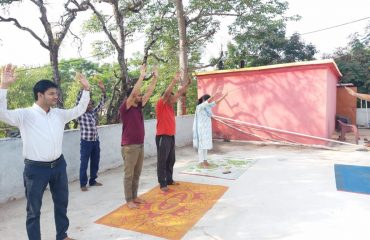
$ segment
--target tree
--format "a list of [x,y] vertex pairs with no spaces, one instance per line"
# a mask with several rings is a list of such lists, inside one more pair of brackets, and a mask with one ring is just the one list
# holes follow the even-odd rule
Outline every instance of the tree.
[[337,64],[339,69],[344,77],[341,78],[341,82],[346,83],[352,83],[358,87],[358,91],[364,93],[369,93],[370,91],[370,28],[370,23],[365,29],[364,34],[355,33],[350,36],[350,40],[347,46],[343,48],[339,48],[335,50],[333,54],[324,54],[323,58],[333,58]]
[[[59,53],[60,47],[63,41],[69,30],[72,23],[76,18],[78,12],[84,11],[88,9],[87,1],[83,1],[80,3],[75,0],[69,0],[65,1],[64,6],[65,11],[60,18],[58,23],[54,24],[49,21],[47,6],[49,5],[42,0],[28,0],[32,3],[38,8],[40,15],[40,20],[44,30],[43,34],[38,34],[32,29],[22,24],[18,19],[11,17],[5,17],[0,15],[0,22],[5,22],[12,23],[21,30],[25,31],[30,34],[33,38],[37,40],[42,47],[49,51],[49,55],[50,63],[53,71],[53,81],[59,86],[61,86],[61,81],[59,69],[58,65],[59,57]],[[4,7],[16,2],[21,2],[18,0],[2,0],[0,3]],[[63,95],[60,90],[59,95],[60,102],[59,100],[58,106],[63,107]],[[47,36],[44,39],[43,35]]]
[[[64,60],[62,59],[59,63],[60,74],[63,80],[61,86],[61,90],[64,95],[64,106],[67,108],[75,107],[77,95],[81,87],[80,83],[75,80],[75,76],[76,72],[81,72],[90,80],[90,88],[91,98],[96,102],[100,101],[101,92],[97,85],[99,80],[102,80],[106,88],[107,99],[109,99],[112,94],[111,90],[115,80],[114,71],[119,67],[115,65],[105,64],[100,65],[97,63],[82,59],[72,59]],[[8,89],[8,108],[11,109],[27,107],[31,106],[35,101],[32,90],[35,83],[41,79],[50,79],[52,76],[52,70],[49,64],[35,68],[31,67],[21,67],[17,68],[17,81]],[[6,136],[4,129],[8,132],[16,129],[3,123],[0,123],[0,137]],[[100,116],[99,124],[105,124],[105,112],[101,112]],[[68,126],[74,126],[75,129],[77,125],[71,124]]]
[[[199,58],[202,47],[212,40],[215,33],[219,30],[220,22],[226,18],[230,18],[233,22],[230,26],[229,32],[237,37],[243,32],[247,32],[251,29],[262,29],[268,21],[276,25],[287,21],[296,19],[296,17],[285,17],[284,14],[287,9],[288,4],[283,1],[275,0],[266,2],[261,0],[249,1],[234,0],[230,1],[216,0],[206,0],[202,1],[192,0],[185,2],[181,0],[172,0],[176,8],[177,25],[169,24],[164,25],[162,32],[162,37],[156,42],[162,46],[168,45],[172,47],[172,55],[178,52],[179,60],[179,66],[182,73],[182,84],[185,80],[185,72],[187,75],[188,65],[192,70],[204,67],[199,64],[199,60],[192,66],[186,61]],[[177,110],[178,115],[185,114],[184,102],[184,98],[181,98]],[[178,40],[178,47],[173,47],[172,39]],[[174,33],[173,27],[176,27],[178,34]],[[218,61],[214,61],[209,65],[215,65]],[[170,15],[167,21],[171,21]],[[168,37],[171,33],[172,38]]]
[[[131,1],[103,0],[99,3],[89,4],[94,13],[94,17],[87,23],[87,29],[92,32],[103,31],[110,41],[100,41],[95,44],[98,54],[117,52],[121,72],[115,89],[115,93],[110,105],[108,115],[113,116],[117,114],[119,103],[124,99],[125,86],[133,82],[128,77],[127,63],[125,57],[125,49],[128,41],[137,33],[145,33],[146,41],[142,57],[145,63],[151,58],[173,69],[179,68],[181,72],[181,84],[187,82],[188,68],[193,70],[203,67],[199,64],[202,46],[211,41],[214,35],[219,29],[220,21],[226,17],[233,18],[236,28],[245,28],[245,24],[252,26],[263,26],[262,19],[274,22],[286,21],[292,18],[282,16],[287,8],[287,3],[277,0],[265,2],[260,0],[250,1],[232,0],[234,1],[212,0],[197,1],[193,0],[185,2],[181,0],[135,0]],[[113,18],[109,14],[105,14],[97,8],[104,3],[112,6]],[[177,111],[179,115],[186,113],[185,97],[181,97]],[[113,117],[110,121],[114,122],[115,118]],[[172,77],[173,74],[167,71]]]
[[265,27],[258,30],[254,30],[254,32],[246,32],[243,34],[236,37],[236,42],[227,44],[227,55],[225,59],[225,68],[238,68],[241,61],[243,60],[247,62],[247,66],[253,67],[254,66],[259,66],[300,61],[313,60],[317,50],[312,44],[307,44],[302,41],[299,34],[295,33],[289,38],[286,37],[285,28],[285,24],[268,26],[270,24],[266,23]]
[[[186,22],[184,10],[182,0],[175,0],[176,4],[177,21],[178,25],[179,37],[179,62],[181,74],[180,77],[181,80],[180,85],[186,85],[188,81],[187,82],[188,72],[188,56],[187,43],[186,26]],[[177,115],[182,115],[186,114],[186,93],[184,93],[180,98],[178,102],[177,109]]]
[[[89,6],[92,10],[94,14],[92,18],[85,24],[85,32],[96,32],[103,31],[108,39],[110,41],[99,41],[95,42],[95,49],[99,55],[105,56],[104,52],[111,54],[115,51],[119,68],[117,76],[117,81],[114,86],[112,97],[108,106],[107,121],[109,123],[115,123],[119,121],[118,110],[121,103],[125,97],[127,88],[135,83],[135,80],[130,78],[128,71],[127,61],[125,57],[127,40],[131,39],[135,32],[143,28],[146,23],[145,14],[141,14],[147,1],[139,0],[135,0],[130,2],[115,0],[104,0],[94,4],[90,2]],[[150,37],[147,44],[144,49],[145,54],[141,64],[146,63],[149,54],[149,50],[156,38],[156,33],[160,28],[160,27],[152,29]],[[112,11],[114,18],[112,19],[109,14],[103,14],[105,13],[97,8],[102,4],[108,4]]]

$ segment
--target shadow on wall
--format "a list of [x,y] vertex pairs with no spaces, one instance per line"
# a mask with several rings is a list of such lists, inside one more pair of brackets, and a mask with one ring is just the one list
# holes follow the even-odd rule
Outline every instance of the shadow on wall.
[[[212,75],[198,76],[199,96],[207,93],[211,95],[216,93],[229,91],[228,97],[213,109],[214,114],[216,115],[262,126],[266,126],[278,129],[301,133],[314,136],[327,137],[327,132],[326,128],[327,116],[326,102],[328,101],[327,96],[327,89],[325,76],[329,70],[309,68],[308,69],[300,68],[294,69],[292,68],[288,70],[279,69],[260,71],[221,73],[217,75]],[[245,125],[239,125],[231,124],[245,132],[258,135],[264,138],[295,141],[307,143],[324,144],[325,142],[297,136],[289,134],[277,133],[250,128]],[[246,140],[260,140],[259,138],[241,132],[231,128],[217,121],[213,120],[214,138],[220,138]],[[333,127],[334,125],[334,115],[333,117]]]

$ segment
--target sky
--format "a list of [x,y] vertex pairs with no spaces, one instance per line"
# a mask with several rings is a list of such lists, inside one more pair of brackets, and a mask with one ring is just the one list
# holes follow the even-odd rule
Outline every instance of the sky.
[[[370,0],[353,0],[349,1],[327,0],[288,0],[289,4],[288,14],[292,15],[297,14],[302,17],[301,21],[288,23],[287,28],[287,37],[296,32],[303,34],[301,37],[306,43],[311,43],[315,45],[319,52],[315,57],[320,58],[323,53],[330,53],[339,47],[345,47],[349,40],[348,36],[356,32],[363,33],[366,25],[370,24],[370,18],[366,20],[327,30],[308,34],[304,34],[314,31],[350,22],[370,16]],[[40,44],[27,33],[20,30],[10,24],[4,23],[0,23],[0,66],[9,62],[18,65],[22,65],[35,66],[49,63],[49,58],[47,50],[43,48]],[[71,42],[70,38],[63,44],[60,53],[60,58],[72,58],[83,57],[93,61],[91,50],[89,46],[93,38],[91,36],[84,39],[82,51],[79,56],[75,42]],[[206,46],[203,53],[204,59],[218,56],[221,46],[225,49],[228,39],[227,30],[224,24],[222,29],[217,33],[213,42]],[[28,13],[32,11],[39,11],[29,2],[27,6],[22,5],[16,6],[16,16],[22,18],[22,23],[33,28],[37,25],[41,30],[41,25],[38,19]],[[139,40],[135,43],[127,46],[127,56],[129,57],[135,51],[143,49],[143,43],[138,36]],[[78,16],[79,20],[72,24],[72,30],[76,31],[82,23],[82,20],[87,18],[88,13]],[[59,16],[58,12],[51,12],[51,16]],[[57,3],[53,3],[49,6],[57,8]],[[108,61],[115,61],[114,56],[107,60]]]

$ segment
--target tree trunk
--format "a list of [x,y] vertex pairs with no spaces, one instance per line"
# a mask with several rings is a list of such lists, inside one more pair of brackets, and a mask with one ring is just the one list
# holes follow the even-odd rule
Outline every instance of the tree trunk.
[[126,92],[129,86],[128,80],[129,81],[125,60],[121,60],[124,58],[124,54],[120,51],[118,54],[118,61],[120,68],[120,73],[119,78],[115,86],[114,85],[113,94],[110,103],[108,107],[107,116],[107,123],[110,124],[119,123],[120,121],[119,112],[119,108],[121,104],[124,100],[126,96]]
[[[108,108],[107,119],[107,124],[119,123],[120,121],[119,112],[119,108],[121,104],[124,100],[126,96],[126,91],[128,88],[129,83],[129,79],[127,71],[127,65],[125,61],[125,34],[124,21],[124,17],[120,11],[118,4],[118,1],[114,1],[110,4],[112,5],[116,24],[118,27],[119,37],[116,41],[111,35],[110,40],[115,47],[118,54],[117,59],[118,63],[120,67],[120,73],[118,82],[113,91],[114,92],[110,103]],[[120,86],[117,85],[120,84]]]
[[129,83],[129,79],[127,71],[127,65],[125,61],[125,42],[126,34],[125,36],[124,16],[119,6],[119,1],[116,0],[108,2],[111,4],[117,28],[118,28],[118,39],[115,39],[109,31],[105,31],[108,37],[111,42],[115,47],[118,54],[117,59],[118,63],[120,67],[120,73],[118,77],[119,78],[113,90],[113,95],[108,108],[107,119],[107,123],[117,123],[120,121],[119,114],[119,108],[121,104],[124,100],[126,96],[126,91],[128,88]]
[[[176,0],[176,8],[178,24],[179,36],[179,60],[181,75],[181,80],[180,84],[183,85],[187,84],[188,78],[187,73],[188,75],[188,69],[187,48],[187,41],[186,30],[185,17],[183,8],[183,4],[182,0]],[[186,113],[186,93],[184,93],[184,95],[180,97],[180,98],[177,104],[177,115],[185,115]]]
[[57,106],[60,108],[62,108],[64,107],[63,100],[63,94],[61,86],[61,81],[58,63],[59,46],[51,46],[50,49],[49,54],[50,52],[50,63],[52,68],[53,78],[54,83],[59,87],[58,92],[58,102]]

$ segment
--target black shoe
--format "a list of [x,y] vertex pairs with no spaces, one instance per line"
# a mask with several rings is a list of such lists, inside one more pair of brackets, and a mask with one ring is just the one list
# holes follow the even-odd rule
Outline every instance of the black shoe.
[[94,183],[89,185],[92,186],[102,186],[104,184],[97,182]]

